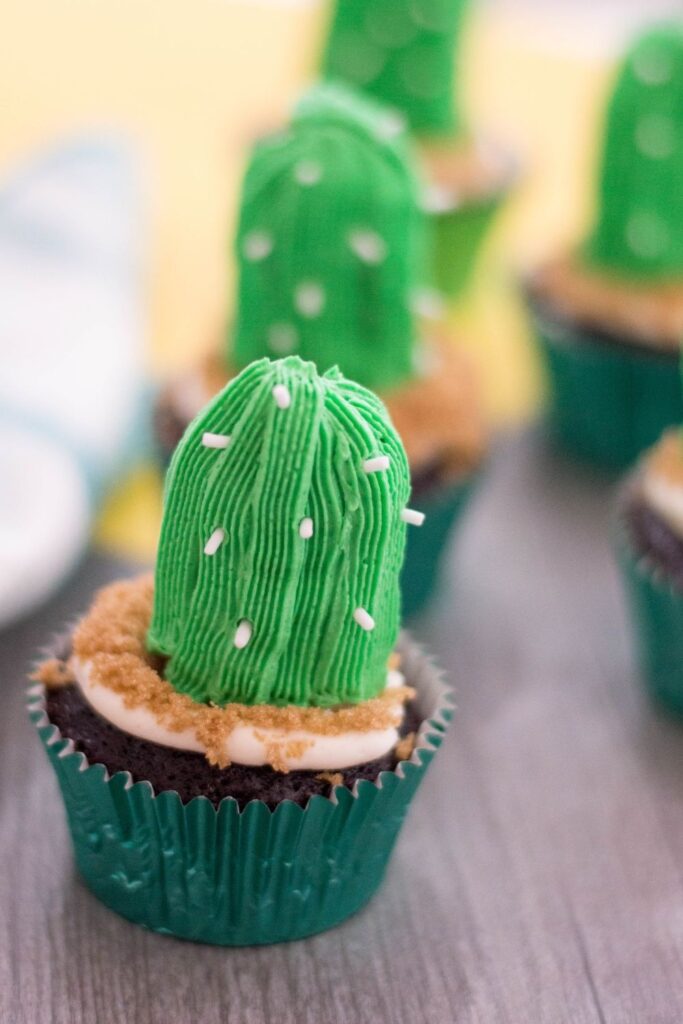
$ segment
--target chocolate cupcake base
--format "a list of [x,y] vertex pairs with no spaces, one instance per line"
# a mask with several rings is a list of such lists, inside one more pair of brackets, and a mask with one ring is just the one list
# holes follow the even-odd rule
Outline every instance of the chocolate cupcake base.
[[632,465],[643,451],[656,442],[666,427],[683,420],[683,395],[681,391],[677,350],[659,350],[568,317],[532,288],[528,288],[526,294],[539,347],[548,375],[550,391],[547,424],[552,438],[562,450],[578,459],[610,471],[620,471]]
[[112,910],[152,930],[192,940],[223,945],[248,945],[293,940],[330,928],[358,910],[377,890],[411,800],[446,731],[452,713],[449,694],[435,669],[418,648],[405,639],[401,645],[402,665],[408,683],[417,689],[416,708],[421,723],[412,755],[389,771],[380,771],[374,779],[359,778],[351,785],[327,786],[329,796],[311,795],[303,805],[285,797],[274,808],[264,799],[252,799],[243,806],[232,795],[216,803],[203,794],[184,802],[177,789],[156,790],[148,779],[136,782],[130,770],[109,772],[102,763],[95,763],[50,719],[49,696],[41,683],[31,688],[29,711],[60,784],[79,870],[89,888]]

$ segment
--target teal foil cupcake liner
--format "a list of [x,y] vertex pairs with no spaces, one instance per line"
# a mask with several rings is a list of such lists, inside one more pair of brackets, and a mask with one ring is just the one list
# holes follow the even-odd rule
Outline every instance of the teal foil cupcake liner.
[[455,204],[452,209],[428,213],[428,229],[430,245],[430,285],[451,299],[458,300],[465,294],[471,283],[478,256],[484,240],[497,214],[507,197],[509,189],[505,188],[477,201]]
[[231,797],[216,806],[201,796],[184,805],[175,791],[156,793],[148,782],[133,782],[128,772],[109,775],[103,764],[90,764],[47,718],[43,685],[31,686],[28,709],[57,777],[63,797],[78,868],[88,888],[113,911],[154,931],[196,941],[224,945],[250,945],[294,940],[331,928],[361,908],[378,889],[411,800],[445,734],[452,712],[450,693],[437,670],[415,644],[402,637],[403,670],[409,683],[417,688],[420,710],[425,716],[411,757],[392,772],[382,772],[375,782],[359,781],[352,791],[338,785],[330,797],[312,796],[305,808],[285,800],[272,812],[262,801],[252,801],[242,811]]
[[537,339],[549,378],[550,392],[547,420],[549,431],[560,448],[574,457],[610,471],[620,471],[632,465],[643,451],[656,442],[666,427],[683,420],[683,394],[681,388],[677,352],[651,352],[638,345],[601,337],[576,324],[553,317],[532,300],[530,304]]
[[425,608],[437,589],[442,552],[458,527],[475,489],[479,478],[478,474],[474,474],[450,487],[416,500],[419,510],[425,513],[425,521],[421,527],[408,526],[406,553],[401,579],[402,609],[405,618],[416,615]]
[[616,548],[621,575],[632,620],[635,649],[640,674],[650,696],[659,706],[676,715],[683,716],[683,594],[657,565],[636,550],[622,515],[618,514]]

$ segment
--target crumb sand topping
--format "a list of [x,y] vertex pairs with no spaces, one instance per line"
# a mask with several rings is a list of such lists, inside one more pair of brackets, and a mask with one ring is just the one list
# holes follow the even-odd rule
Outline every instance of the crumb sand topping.
[[[127,707],[144,709],[152,713],[163,726],[174,732],[193,729],[210,762],[224,768],[228,765],[223,753],[225,739],[237,726],[248,725],[256,728],[281,730],[284,734],[301,730],[322,735],[340,735],[350,732],[365,732],[395,727],[398,710],[416,694],[409,686],[390,688],[376,697],[356,705],[346,705],[331,709],[313,707],[228,704],[222,707],[198,703],[186,695],[176,692],[155,667],[155,659],[146,651],[145,640],[152,610],[153,576],[147,575],[132,580],[115,583],[100,591],[88,613],[77,626],[73,635],[73,654],[79,661],[89,663],[92,683],[110,688],[120,695]],[[307,741],[294,738],[288,742],[286,736],[269,750],[269,763],[277,770],[286,770],[285,761],[301,754]],[[64,664],[52,659],[40,667],[35,676],[47,686],[58,686],[71,681],[71,674]]]
[[677,351],[683,334],[683,281],[672,281],[656,284],[640,283],[612,276],[582,267],[576,258],[569,257],[550,263],[541,269],[533,280],[534,290],[546,297],[561,310],[578,319],[590,322],[623,336],[624,340],[630,339],[655,348]]

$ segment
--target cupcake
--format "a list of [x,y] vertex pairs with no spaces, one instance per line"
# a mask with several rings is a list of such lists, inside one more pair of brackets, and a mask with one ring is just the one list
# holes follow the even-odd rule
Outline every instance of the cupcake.
[[544,266],[530,282],[526,293],[550,383],[549,429],[560,446],[573,455],[610,470],[627,467],[670,426],[683,418],[683,407],[678,371],[678,351],[683,331],[683,194],[680,183],[683,172],[683,28],[677,23],[652,27],[637,39],[621,64],[607,112],[597,215],[591,234],[577,250]]
[[331,927],[359,909],[376,890],[413,794],[445,732],[451,710],[446,689],[428,660],[406,637],[399,639],[399,575],[412,508],[406,454],[380,400],[336,371],[319,376],[313,364],[292,356],[279,361],[260,360],[241,372],[194,421],[178,448],[170,467],[155,575],[116,583],[101,591],[82,620],[38,672],[29,708],[61,787],[79,869],[87,885],[108,907],[152,930],[226,946],[296,939]]
[[453,298],[459,298],[467,289],[481,244],[514,179],[511,162],[502,152],[472,131],[465,116],[461,96],[462,31],[469,7],[468,0],[357,0],[335,0],[322,62],[322,73],[329,79],[349,82],[396,110],[404,120],[419,145],[426,181],[422,202],[429,215],[431,272],[434,287]]
[[469,497],[487,444],[473,369],[436,320],[417,320],[414,304],[419,295],[424,220],[417,204],[417,180],[405,136],[386,131],[386,109],[341,87],[322,86],[303,98],[288,129],[255,145],[244,180],[236,245],[238,280],[235,318],[222,349],[162,393],[157,410],[157,436],[167,458],[193,416],[231,377],[256,359],[294,353],[315,362],[321,373],[337,364],[344,374],[380,394],[403,441],[410,464],[413,491],[424,514],[411,532],[403,577],[404,611],[409,615],[423,606],[435,586],[441,550]]
[[638,467],[629,477],[622,491],[618,508],[618,546],[619,558],[635,629],[638,658],[643,679],[656,702],[678,715],[683,714],[683,435],[679,427],[666,432],[660,442],[643,456]]

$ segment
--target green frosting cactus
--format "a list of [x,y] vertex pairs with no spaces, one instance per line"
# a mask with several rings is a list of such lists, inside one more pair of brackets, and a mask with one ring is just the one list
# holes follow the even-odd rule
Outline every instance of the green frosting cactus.
[[594,266],[636,279],[658,279],[681,276],[683,271],[683,28],[679,22],[654,27],[638,38],[623,62],[608,110],[597,222],[585,248],[585,258]]
[[333,16],[323,60],[323,72],[326,77],[350,82],[402,112],[415,135],[431,137],[460,135],[465,131],[464,121],[456,95],[458,91],[456,57],[461,29],[468,6],[468,0],[336,0]]
[[199,701],[312,705],[327,706],[371,698],[386,686],[387,661],[399,629],[399,575],[404,553],[406,525],[414,513],[404,508],[409,494],[409,471],[403,447],[380,400],[333,369],[320,377],[314,366],[294,356],[273,363],[264,359],[249,366],[225,388],[189,427],[176,452],[169,471],[155,581],[154,610],[148,636],[149,648],[168,657],[165,674],[174,687]]
[[228,342],[228,359],[240,369],[262,356],[276,357],[291,353],[313,360],[322,372],[337,364],[345,375],[372,389],[387,389],[413,376],[415,324],[410,302],[420,265],[423,224],[417,201],[417,183],[407,142],[392,112],[341,87],[323,86],[312,90],[299,106],[287,132],[256,144],[245,176],[236,245],[238,280],[236,320]]

